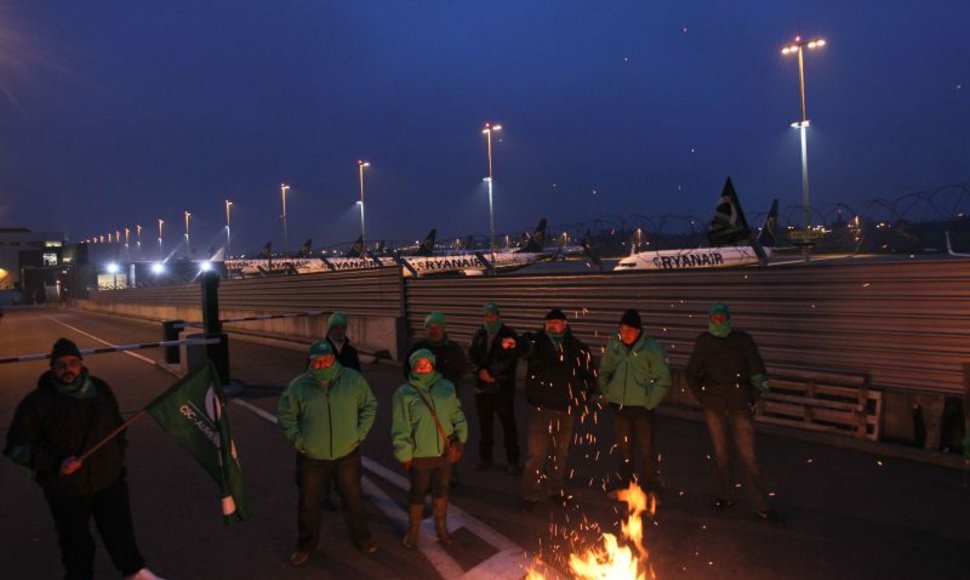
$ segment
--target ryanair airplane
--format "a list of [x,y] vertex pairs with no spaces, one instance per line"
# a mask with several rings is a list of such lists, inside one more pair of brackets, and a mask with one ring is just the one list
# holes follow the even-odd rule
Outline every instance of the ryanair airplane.
[[230,277],[239,277],[365,270],[389,267],[399,267],[405,277],[420,277],[443,274],[455,274],[467,276],[480,276],[490,271],[510,271],[549,259],[551,254],[543,252],[542,243],[545,237],[546,220],[542,219],[524,246],[516,250],[463,252],[458,252],[441,255],[434,254],[436,230],[432,229],[422,243],[415,248],[396,252],[392,255],[379,255],[365,251],[362,239],[358,239],[350,250],[342,257],[310,257],[309,239],[296,257],[272,258],[270,243],[265,246],[258,259],[226,260],[225,265]]
[[774,250],[778,205],[778,201],[774,200],[760,234],[756,240],[745,218],[730,178],[726,182],[708,232],[709,247],[636,252],[623,259],[614,267],[614,271],[653,270],[671,270],[730,267],[759,264],[766,265]]

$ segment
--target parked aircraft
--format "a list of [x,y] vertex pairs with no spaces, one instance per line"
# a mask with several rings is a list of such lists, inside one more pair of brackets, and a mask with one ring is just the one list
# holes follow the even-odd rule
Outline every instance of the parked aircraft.
[[758,264],[766,265],[774,249],[778,202],[774,200],[760,234],[756,240],[745,218],[730,178],[726,182],[708,232],[709,247],[636,252],[623,259],[614,267],[614,271],[651,270],[667,270],[729,267]]

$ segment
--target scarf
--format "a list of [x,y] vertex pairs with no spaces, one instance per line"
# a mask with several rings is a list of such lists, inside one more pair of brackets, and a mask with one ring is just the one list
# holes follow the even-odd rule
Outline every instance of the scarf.
[[87,369],[82,369],[75,379],[72,383],[63,383],[52,375],[52,381],[54,386],[58,393],[66,395],[76,399],[85,399],[92,398],[97,395],[97,390],[94,384],[90,379]]

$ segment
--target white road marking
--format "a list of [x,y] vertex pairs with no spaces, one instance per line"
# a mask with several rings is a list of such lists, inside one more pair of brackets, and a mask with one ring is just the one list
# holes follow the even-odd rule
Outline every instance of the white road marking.
[[[434,540],[433,520],[427,519],[423,522],[422,537],[418,547],[442,578],[497,579],[521,578],[524,574],[524,565],[527,560],[527,553],[519,546],[493,528],[451,503],[449,507],[449,519],[452,529],[463,527],[497,549],[498,553],[467,572]],[[379,509],[402,529],[407,528],[407,513],[368,478],[364,476],[362,483],[365,491]],[[402,490],[408,490],[410,483],[406,477],[366,457],[362,457],[362,465],[366,470]],[[276,416],[249,402],[234,398],[231,402],[252,412],[270,423],[277,424]]]
[[[464,527],[497,549],[498,553],[467,572],[434,539],[433,521],[426,518],[422,525],[422,537],[417,546],[443,579],[459,578],[471,580],[520,578],[524,575],[523,564],[527,552],[509,539],[451,503],[449,507],[449,522],[460,524],[452,528]],[[403,529],[407,528],[407,514],[382,490],[367,477],[362,477],[362,486],[367,494],[381,511]],[[402,490],[408,490],[409,481],[403,476],[366,457],[361,457],[364,468]],[[277,423],[276,416],[252,404],[234,397],[231,402],[252,412],[273,425]],[[117,346],[82,330],[48,316],[54,322],[110,347]],[[122,352],[154,366],[155,361],[131,352]]]
[[[118,346],[93,335],[73,326],[63,322],[49,315],[45,317],[56,323],[94,340],[110,347],[116,347]],[[128,351],[119,351],[127,355],[155,366],[155,361],[136,353]]]

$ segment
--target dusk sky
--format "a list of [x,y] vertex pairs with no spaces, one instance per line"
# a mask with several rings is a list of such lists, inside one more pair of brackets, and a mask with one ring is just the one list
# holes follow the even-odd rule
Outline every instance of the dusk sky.
[[799,117],[798,61],[779,52],[797,36],[825,38],[827,46],[805,54],[812,207],[896,197],[970,180],[970,3],[965,0],[669,1],[468,1],[166,0],[32,0],[0,4],[0,226],[64,231],[72,242],[142,224],[144,244],[155,243],[158,218],[165,219],[166,246],[173,246],[184,232],[183,211],[190,211],[193,246],[210,247],[224,242],[225,199],[232,200],[233,249],[250,252],[267,242],[282,246],[280,182],[292,185],[286,197],[290,249],[312,236],[315,246],[354,239],[359,233],[357,158],[365,158],[368,239],[415,239],[436,226],[442,236],[488,233],[486,144],[480,129],[486,120],[502,124],[494,144],[496,230],[526,231],[543,215],[553,224],[568,224],[619,215],[711,214],[725,177],[730,175],[748,214],[762,213],[776,196],[785,216],[801,201],[799,133],[788,125]]

